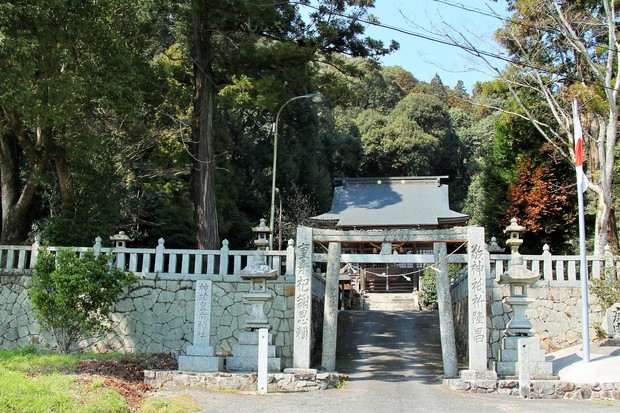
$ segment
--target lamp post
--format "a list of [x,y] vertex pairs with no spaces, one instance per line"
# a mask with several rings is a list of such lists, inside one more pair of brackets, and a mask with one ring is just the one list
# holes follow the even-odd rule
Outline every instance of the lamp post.
[[280,107],[277,113],[275,121],[273,125],[274,141],[274,149],[273,158],[272,177],[271,200],[270,221],[269,248],[273,251],[274,226],[275,210],[276,175],[277,159],[278,131],[278,126],[280,115],[285,106],[294,100],[303,99],[310,99],[314,102],[320,102],[323,96],[319,93],[311,93],[309,94],[302,95],[291,98]]
[[277,242],[278,246],[278,250],[281,250],[281,246],[282,230],[281,226],[282,224],[282,194],[279,190],[279,188],[275,188],[276,192],[278,195],[279,204],[278,219],[278,237]]

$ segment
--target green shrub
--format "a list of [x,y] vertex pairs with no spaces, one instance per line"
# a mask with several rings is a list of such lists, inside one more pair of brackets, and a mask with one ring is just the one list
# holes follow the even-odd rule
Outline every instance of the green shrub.
[[605,310],[614,304],[620,302],[620,280],[605,275],[598,279],[592,279],[590,290],[596,297],[603,310]]
[[59,352],[66,355],[74,343],[79,339],[89,335],[98,335],[109,331],[110,313],[112,307],[119,299],[123,293],[124,289],[136,281],[136,277],[132,274],[120,270],[111,265],[110,258],[102,254],[96,255],[91,251],[84,253],[80,256],[66,248],[54,255],[44,250],[40,252],[33,274],[33,284],[28,291],[35,315],[42,328],[48,330],[56,340]]
[[436,283],[436,275],[435,271],[430,268],[426,268],[423,276],[421,279],[420,298],[420,302],[423,309],[428,310],[437,310],[438,308],[437,294]]
[[[427,267],[424,271],[424,275],[421,279],[420,298],[422,308],[428,310],[438,310],[438,300],[437,296],[436,273],[431,267]],[[449,278],[451,285],[461,272],[465,270],[466,272],[466,267],[464,267],[460,264],[449,263],[448,268]]]

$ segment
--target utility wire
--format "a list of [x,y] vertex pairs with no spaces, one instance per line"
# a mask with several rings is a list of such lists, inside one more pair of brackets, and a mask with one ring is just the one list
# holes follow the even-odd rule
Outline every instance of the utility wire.
[[[554,70],[549,70],[528,62],[518,61],[500,54],[491,52],[486,50],[482,50],[470,45],[458,43],[452,40],[448,40],[395,26],[378,22],[370,19],[363,18],[358,15],[352,16],[337,11],[329,10],[330,14],[350,20],[358,21],[372,26],[382,28],[425,40],[457,48],[478,57],[488,57],[509,63],[513,65],[537,71],[551,76],[556,74]],[[446,5],[463,9],[463,10],[484,15],[488,15],[498,19],[511,22],[511,20],[502,18],[493,14],[477,9],[470,8],[461,4],[452,3],[445,0],[432,0]],[[292,2],[289,4],[295,4],[319,11],[324,11],[326,8],[316,6],[302,2]],[[528,26],[522,23],[517,22],[515,23],[540,30],[542,29],[532,26]],[[616,89],[605,86],[603,88],[612,90]],[[607,48],[609,52],[615,52],[614,50]],[[549,32],[550,30],[542,30]]]
[[[336,11],[330,11],[331,14],[347,19],[361,22],[373,26],[390,30],[396,32],[419,38],[433,42],[455,47],[473,53],[505,61],[509,63],[518,64],[509,58],[496,53],[483,50],[479,50],[475,48],[457,43],[452,41],[406,29],[391,25],[382,23],[369,19],[363,18],[359,16],[352,16]],[[296,3],[302,6],[316,10],[321,12],[322,8],[308,4],[300,3]]]

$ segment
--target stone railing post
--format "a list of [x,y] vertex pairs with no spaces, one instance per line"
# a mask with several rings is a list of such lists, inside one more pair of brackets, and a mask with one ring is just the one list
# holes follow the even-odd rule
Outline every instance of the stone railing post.
[[34,268],[38,258],[39,250],[41,242],[41,237],[40,235],[36,235],[34,241],[34,242],[31,247],[31,251],[30,268]]
[[295,247],[294,245],[295,243],[293,239],[289,239],[288,241],[288,245],[286,251],[286,274],[284,275],[293,275],[294,277],[295,269]]
[[222,247],[220,251],[220,255],[219,274],[223,276],[228,274],[229,252],[229,242],[226,238],[222,242]]
[[165,239],[161,238],[158,241],[158,245],[156,248],[154,272],[157,273],[163,272],[164,262],[164,252],[165,248],[164,244],[164,240]]
[[95,256],[98,256],[101,252],[102,245],[101,247],[102,238],[98,236],[95,240],[95,244],[93,246],[93,251]]
[[543,280],[553,280],[553,272],[552,255],[550,252],[550,248],[548,244],[543,245]]

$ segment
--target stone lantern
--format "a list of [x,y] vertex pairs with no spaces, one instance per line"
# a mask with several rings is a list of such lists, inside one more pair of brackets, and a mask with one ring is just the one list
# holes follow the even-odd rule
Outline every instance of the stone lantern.
[[270,228],[266,224],[266,220],[262,218],[260,221],[259,226],[251,228],[256,235],[256,240],[255,238],[254,243],[259,250],[264,251],[268,247],[269,243],[268,237],[271,232]]
[[504,231],[503,230],[504,234],[508,234],[508,240],[506,241],[506,245],[511,248],[511,252],[513,255],[517,253],[519,248],[523,243],[523,239],[519,235],[525,231],[525,227],[518,225],[516,218],[512,218],[509,227],[508,225]]
[[512,218],[511,224],[503,231],[510,236],[506,243],[511,249],[511,264],[510,269],[503,274],[498,274],[496,281],[500,284],[507,284],[510,288],[510,296],[505,298],[504,302],[513,308],[513,314],[512,318],[508,324],[504,334],[507,336],[533,336],[532,326],[526,315],[527,306],[535,300],[528,298],[528,287],[540,279],[539,275],[535,274],[524,265],[523,259],[518,250],[524,241],[519,236],[526,229],[518,225],[516,218]]
[[250,291],[244,295],[244,300],[252,305],[252,311],[246,323],[246,329],[251,330],[262,328],[270,328],[269,323],[264,312],[264,304],[274,299],[267,290],[266,281],[277,278],[277,271],[271,268],[266,262],[265,251],[269,243],[267,235],[271,233],[270,228],[266,226],[265,219],[260,219],[259,226],[251,228],[256,235],[254,243],[258,248],[254,255],[248,258],[248,265],[238,274],[241,278],[250,281]]
[[[539,377],[552,376],[552,364],[545,361],[545,353],[540,347],[539,339],[534,336],[534,331],[531,323],[527,317],[526,312],[527,306],[536,300],[528,297],[528,288],[538,281],[540,276],[527,269],[522,257],[518,250],[524,241],[519,235],[524,232],[525,228],[517,224],[517,219],[513,218],[510,224],[504,231],[509,237],[506,243],[511,249],[511,267],[503,274],[498,274],[496,278],[497,283],[508,285],[510,289],[510,295],[504,299],[504,303],[511,307],[513,311],[511,319],[507,325],[502,339],[497,367],[497,375],[510,376],[517,374],[519,363],[523,366],[527,366],[528,374]],[[521,350],[527,347],[527,351]]]
[[117,248],[126,248],[126,243],[129,242],[133,241],[124,231],[120,231],[117,235],[110,236],[110,240],[114,243],[114,247]]
[[[234,355],[227,358],[227,369],[233,371],[256,371],[262,342],[266,352],[264,359],[270,371],[281,371],[281,359],[276,356],[276,346],[272,344],[274,338],[268,332],[271,326],[264,311],[265,304],[274,300],[273,296],[267,289],[267,280],[275,280],[277,276],[277,270],[271,268],[266,262],[265,250],[269,243],[267,236],[271,231],[265,224],[265,220],[261,219],[259,226],[251,229],[256,233],[257,237],[254,242],[258,249],[248,259],[248,265],[237,274],[243,279],[250,282],[250,287],[248,292],[244,294],[243,298],[246,303],[251,305],[251,310],[245,324],[246,332],[240,332],[238,338],[240,343],[232,345]],[[257,345],[260,349],[257,354]],[[261,370],[259,365],[259,376]]]
[[255,255],[249,258],[251,262],[238,274],[242,279],[250,281],[250,289],[248,293],[244,294],[244,300],[252,306],[252,310],[250,315],[246,322],[246,329],[253,330],[261,328],[265,328],[269,329],[270,325],[264,312],[264,305],[268,302],[273,300],[272,294],[267,291],[266,281],[276,279],[278,272],[265,263],[265,257],[259,249]]

